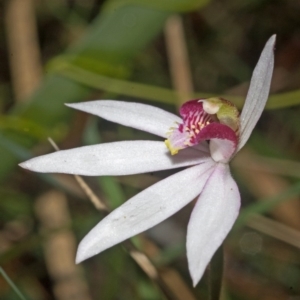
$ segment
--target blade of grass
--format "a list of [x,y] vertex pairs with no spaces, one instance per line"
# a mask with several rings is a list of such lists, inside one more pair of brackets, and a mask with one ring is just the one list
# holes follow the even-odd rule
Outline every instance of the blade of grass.
[[107,11],[111,11],[123,6],[130,5],[137,5],[145,7],[148,7],[152,9],[164,11],[168,12],[172,11],[177,12],[187,12],[189,11],[198,9],[211,1],[209,0],[202,0],[198,1],[192,0],[184,0],[186,1],[178,0],[166,0],[162,1],[156,0],[155,1],[151,0],[146,0],[142,1],[138,0],[110,0],[112,1],[107,1],[105,8]]
[[298,195],[300,194],[300,182],[299,182],[290,187],[290,188],[279,194],[274,197],[269,198],[249,206],[241,211],[239,217],[234,226],[234,229],[238,229],[244,225],[253,214],[261,214],[269,212],[274,208],[281,203],[285,202],[285,201],[293,196]]
[[9,277],[1,266],[0,267],[0,272],[3,277],[6,281],[11,287],[21,300],[26,300],[26,299],[17,287]]
[[[84,69],[66,62],[63,66],[60,61],[59,67],[54,65],[52,71],[56,72],[60,75],[88,87],[133,97],[151,100],[168,104],[174,104],[176,102],[173,100],[178,98],[178,93],[172,89],[134,82],[128,80],[118,79],[98,74]],[[300,104],[300,91],[296,90],[291,92],[283,93],[270,96],[265,109],[278,109],[298,105]],[[238,108],[242,108],[244,101],[244,97],[224,94],[220,96],[231,101],[236,104]],[[215,96],[215,94],[198,92],[196,93],[192,93],[192,98],[207,98]]]
[[[167,88],[134,82],[126,80],[118,79],[102,75],[91,72],[70,64],[66,63],[64,68],[57,70],[59,74],[75,81],[79,83],[87,86],[93,88],[124,95],[138,98],[143,99],[152,100],[163,103],[168,104],[175,105],[175,99],[177,99],[179,95],[176,91]],[[208,98],[214,96],[214,94],[206,93],[201,93],[201,97]],[[192,97],[198,98],[200,94],[193,93]],[[242,97],[233,97],[235,100]]]
[[299,105],[300,103],[300,90],[296,90],[290,92],[282,93],[270,96],[270,97],[266,105],[266,109],[278,109],[292,106]]

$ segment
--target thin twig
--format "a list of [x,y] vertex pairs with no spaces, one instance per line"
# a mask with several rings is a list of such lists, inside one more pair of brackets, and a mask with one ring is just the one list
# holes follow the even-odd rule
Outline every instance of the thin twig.
[[56,143],[54,142],[52,138],[48,137],[48,140],[52,147],[57,151],[59,151],[60,150]]
[[[78,175],[74,175],[75,180],[77,181],[79,185],[90,200],[97,210],[108,212],[109,210],[107,206],[91,189],[83,179],[82,177]],[[53,140],[49,137],[48,140],[55,150],[57,151],[61,150],[59,148]]]

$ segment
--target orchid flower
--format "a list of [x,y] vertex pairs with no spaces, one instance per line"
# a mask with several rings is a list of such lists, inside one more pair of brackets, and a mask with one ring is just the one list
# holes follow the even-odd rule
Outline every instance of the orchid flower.
[[276,36],[272,36],[267,43],[254,70],[249,89],[241,115],[233,104],[222,98],[197,99],[184,103],[180,109],[181,117],[149,105],[108,100],[95,101],[66,105],[73,108],[96,115],[113,122],[145,131],[161,137],[166,141],[126,141],[107,143],[61,151],[31,159],[21,164],[23,168],[38,172],[63,173],[92,176],[107,175],[129,175],[183,167],[187,168],[147,188],[121,205],[95,226],[84,238],[79,245],[76,261],[78,263],[156,225],[175,213],[198,196],[188,224],[186,245],[189,270],[195,287],[201,278],[208,263],[231,229],[238,215],[240,206],[240,196],[238,188],[230,173],[229,162],[246,143],[263,110],[268,97],[274,62],[273,50]]

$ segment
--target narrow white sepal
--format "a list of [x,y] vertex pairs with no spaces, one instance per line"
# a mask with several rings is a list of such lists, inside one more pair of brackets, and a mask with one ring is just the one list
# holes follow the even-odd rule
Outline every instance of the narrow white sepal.
[[125,240],[156,225],[172,215],[196,197],[201,191],[211,173],[215,164],[211,159],[205,163],[186,169],[167,178],[151,186],[129,200],[112,212],[90,231],[80,243],[77,254],[76,261],[78,263],[107,249]]
[[229,165],[218,163],[207,182],[194,208],[188,225],[187,240],[187,254],[189,269],[193,281],[194,287],[198,283],[204,273],[205,269],[215,252],[222,243],[225,238],[232,227],[238,215],[240,204],[240,196],[237,185],[230,175]]
[[157,135],[165,138],[167,133],[171,127],[175,125],[176,122],[180,123],[182,122],[181,118],[171,113],[159,108],[149,105],[137,103],[120,101],[106,100],[96,100],[98,101],[81,102],[83,103],[66,104],[67,106],[86,112],[93,114],[105,119],[122,125],[131,127]]
[[113,175],[128,175],[170,169],[198,164],[210,159],[209,154],[201,152],[195,149],[184,149],[178,155],[172,156],[164,143],[157,141],[124,141],[120,142],[115,142],[64,150],[41,156],[31,159],[20,164],[21,167],[37,172],[48,173],[64,173],[90,176]]
[[238,151],[243,147],[249,138],[253,129],[254,128],[264,109],[269,93],[274,63],[274,48],[276,39],[276,35],[273,35],[268,41],[265,46],[262,52],[259,60],[254,70],[251,80],[250,85],[243,109],[240,118],[240,141],[238,147]]

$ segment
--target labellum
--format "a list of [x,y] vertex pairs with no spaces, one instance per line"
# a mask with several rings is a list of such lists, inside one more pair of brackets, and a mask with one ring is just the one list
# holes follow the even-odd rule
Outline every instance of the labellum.
[[227,162],[232,156],[236,150],[239,137],[239,113],[235,105],[229,101],[222,98],[209,98],[207,99],[197,99],[189,101],[183,104],[180,109],[180,114],[182,118],[183,122],[171,128],[167,134],[168,138],[165,143],[172,155],[177,154],[180,150],[197,145],[204,141],[209,141],[211,154],[214,160],[218,162]]

